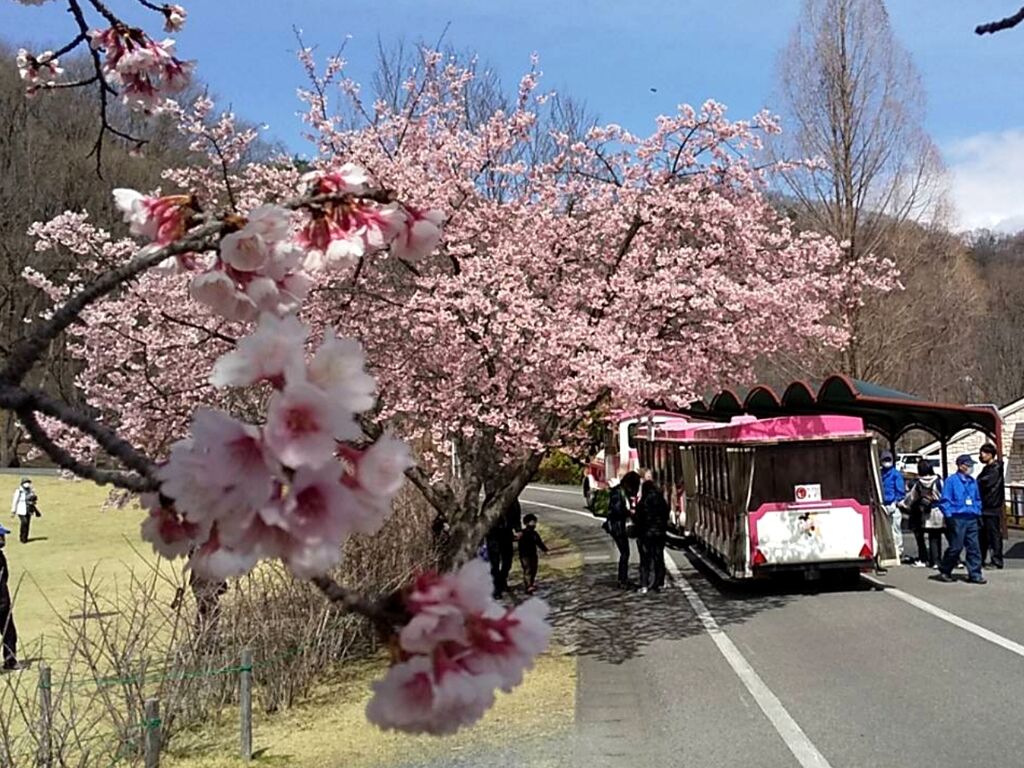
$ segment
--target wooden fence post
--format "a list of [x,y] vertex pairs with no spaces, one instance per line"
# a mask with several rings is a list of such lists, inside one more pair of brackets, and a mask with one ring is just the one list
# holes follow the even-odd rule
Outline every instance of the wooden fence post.
[[38,764],[41,768],[50,768],[52,764],[52,705],[51,682],[51,669],[43,663],[40,667],[39,688],[40,723],[40,730]]
[[155,698],[145,699],[144,706],[143,737],[144,747],[144,768],[159,768],[161,741],[161,726],[159,700]]
[[250,761],[252,757],[252,675],[253,659],[251,650],[245,648],[241,654],[240,675],[239,682],[240,704],[241,755],[244,760]]

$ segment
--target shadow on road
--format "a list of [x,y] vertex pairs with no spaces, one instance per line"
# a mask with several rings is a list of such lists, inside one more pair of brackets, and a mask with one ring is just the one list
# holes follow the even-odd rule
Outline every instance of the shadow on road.
[[[560,520],[552,520],[583,552],[584,564],[579,577],[547,585],[543,595],[552,606],[552,618],[560,639],[580,657],[592,657],[605,663],[620,664],[642,653],[646,646],[657,641],[679,639],[704,633],[704,628],[683,592],[669,583],[661,593],[641,595],[631,590],[620,590],[616,583],[616,561],[610,554],[610,539],[596,524],[567,524]],[[812,583],[793,579],[743,584],[724,582],[697,562],[693,562],[703,577],[688,578],[722,628],[748,620],[754,615],[781,607],[805,595],[838,590],[866,589],[826,578]],[[637,578],[638,560],[634,546],[630,563],[630,578]]]

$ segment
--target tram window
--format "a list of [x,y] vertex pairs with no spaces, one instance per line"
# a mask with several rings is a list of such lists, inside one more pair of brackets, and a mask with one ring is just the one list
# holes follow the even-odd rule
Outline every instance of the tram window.
[[637,447],[637,437],[640,426],[640,422],[633,422],[627,426],[627,441],[628,445],[631,449]]
[[873,493],[870,444],[860,441],[810,442],[760,447],[756,449],[750,508],[755,509],[763,503],[792,501],[795,485],[812,483],[821,485],[822,499],[850,498],[866,505],[872,503]]

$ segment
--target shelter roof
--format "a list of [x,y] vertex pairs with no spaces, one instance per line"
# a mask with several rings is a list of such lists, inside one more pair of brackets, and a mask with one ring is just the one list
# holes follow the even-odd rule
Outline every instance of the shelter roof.
[[947,441],[965,429],[978,429],[995,438],[1001,433],[1001,419],[994,408],[925,401],[913,395],[841,375],[832,375],[817,385],[803,380],[792,381],[780,395],[771,387],[764,385],[755,386],[743,396],[733,389],[723,389],[707,401],[702,400],[692,404],[688,411],[691,415],[714,419],[726,419],[745,413],[761,418],[797,415],[842,415],[862,418],[866,426],[893,442],[909,431],[917,429],[927,432],[940,441]]

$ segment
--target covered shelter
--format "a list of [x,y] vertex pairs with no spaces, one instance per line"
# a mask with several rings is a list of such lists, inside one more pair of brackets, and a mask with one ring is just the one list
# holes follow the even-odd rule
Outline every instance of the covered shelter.
[[942,446],[943,475],[948,474],[945,446],[952,438],[966,429],[980,430],[991,438],[997,447],[1002,445],[1002,421],[997,409],[987,406],[973,406],[925,401],[913,395],[841,375],[832,375],[816,386],[804,380],[792,381],[780,395],[771,387],[764,385],[755,386],[742,396],[733,389],[724,389],[708,399],[695,402],[684,411],[692,416],[713,420],[725,420],[744,414],[762,418],[796,415],[847,415],[861,418],[867,427],[882,436],[895,452],[896,441],[911,430],[921,430],[933,436]]

